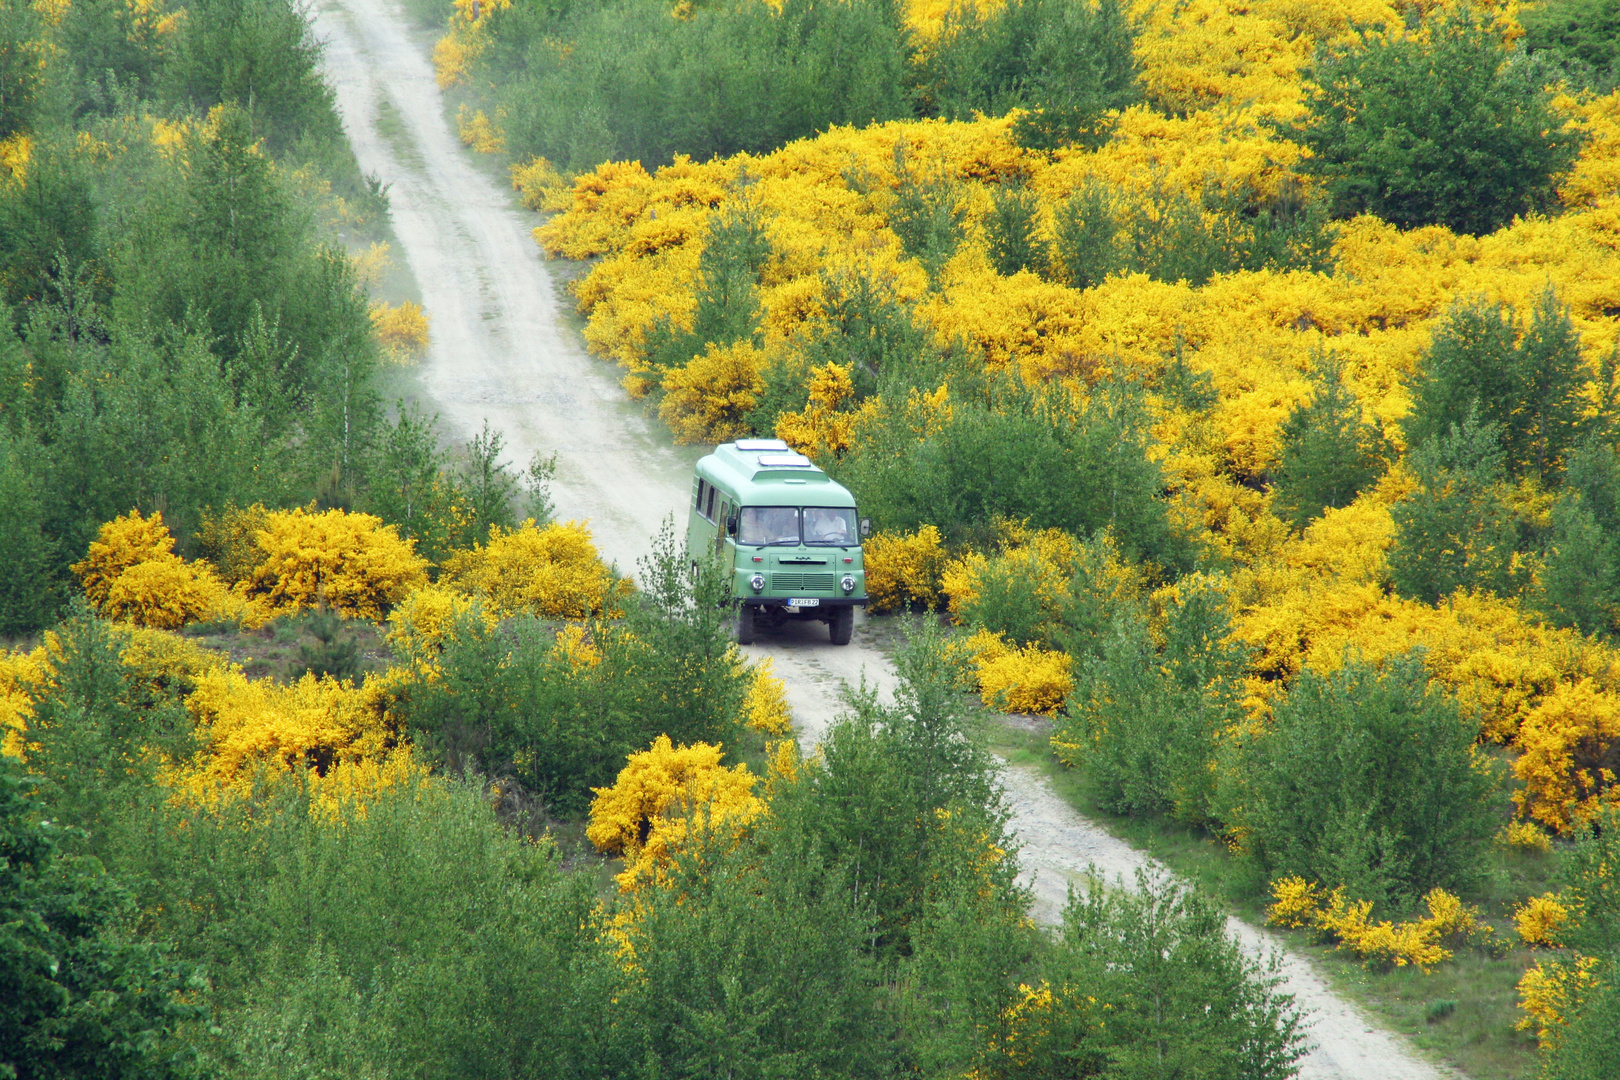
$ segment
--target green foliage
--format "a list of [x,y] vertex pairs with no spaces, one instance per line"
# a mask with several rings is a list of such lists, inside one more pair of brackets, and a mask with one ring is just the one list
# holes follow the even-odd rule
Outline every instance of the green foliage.
[[37,95],[41,88],[44,45],[41,20],[32,5],[7,3],[0,11],[0,140],[32,127]]
[[1616,872],[1620,857],[1620,809],[1609,807],[1577,831],[1575,844],[1565,855],[1560,870],[1566,892],[1577,898],[1578,911],[1561,937],[1563,943],[1589,955],[1600,955],[1620,949],[1620,873]]
[[[937,895],[931,868],[962,842],[982,851],[989,846],[1011,850],[992,759],[978,742],[963,712],[956,672],[936,627],[918,623],[895,660],[899,681],[893,706],[880,703],[875,691],[866,687],[850,696],[851,711],[827,730],[820,760],[806,763],[799,781],[773,801],[773,818],[779,819],[777,843],[788,844],[847,869],[850,887],[873,914],[870,947],[880,956],[893,959],[913,951],[913,928]],[[1013,879],[1014,865],[1008,860],[987,868],[985,903],[1015,921],[1023,905]]]
[[[1246,958],[1226,933],[1226,916],[1217,905],[1186,887],[1152,879],[1139,870],[1135,891],[1106,887],[1094,878],[1080,894],[1072,894],[1064,913],[1062,936],[1047,964],[1052,982],[1108,1004],[1079,1032],[1050,1031],[1033,1052],[1055,1069],[1090,1060],[1103,1076],[1138,1079],[1191,1075],[1222,1080],[1280,1080],[1294,1075],[1304,1050],[1303,1020],[1289,996],[1281,992],[1277,969]],[[1020,1075],[1058,1075],[1035,1071]]]
[[1363,420],[1359,401],[1343,382],[1339,363],[1330,358],[1312,365],[1313,392],[1310,400],[1295,407],[1280,428],[1279,463],[1273,478],[1278,492],[1275,507],[1296,528],[1302,528],[1328,508],[1342,508],[1378,479],[1390,449],[1377,428]]
[[670,888],[652,891],[630,934],[640,969],[617,1009],[616,1037],[626,1042],[623,1052],[649,1074],[678,1076],[871,1077],[892,1075],[889,1026],[883,1014],[875,962],[862,950],[872,916],[843,875],[811,854],[785,848],[704,851],[701,844],[678,861]]
[[916,74],[923,113],[968,120],[976,113],[1000,115],[1015,107],[1026,111],[1015,122],[1014,135],[1019,144],[1032,149],[1051,150],[1070,145],[1093,147],[1105,140],[1111,124],[1109,114],[1140,101],[1139,66],[1132,49],[1134,34],[1119,0],[1105,0],[1095,5],[1067,0],[1014,0],[987,13],[970,4],[949,12],[938,40],[928,49]]
[[0,434],[0,551],[7,553],[0,563],[0,636],[17,636],[41,629],[51,621],[56,600],[52,572],[56,559],[53,545],[45,532],[47,518],[40,484],[18,443]]
[[345,636],[342,617],[332,610],[322,610],[313,614],[305,621],[304,631],[314,641],[301,644],[293,674],[299,675],[305,672],[353,682],[359,680],[362,670],[362,661],[357,638],[351,633]]
[[985,225],[989,241],[990,262],[1000,274],[1009,275],[1028,270],[1039,270],[1044,266],[1043,245],[1038,238],[1038,199],[1034,194],[1020,187],[999,185],[992,189],[993,210]]
[[320,74],[320,49],[303,9],[291,0],[204,0],[188,4],[174,45],[160,75],[161,89],[166,99],[201,113],[230,102],[247,113],[254,136],[264,138],[271,150],[281,154],[302,141],[341,141],[344,136],[335,111],[333,92]]
[[1620,3],[1615,0],[1548,0],[1519,14],[1518,18],[1525,31],[1524,46],[1532,55],[1550,56],[1568,71],[1574,82],[1600,93],[1613,89],[1620,81]]
[[1610,627],[1617,585],[1613,545],[1578,495],[1568,492],[1555,503],[1551,514],[1551,532],[1544,561],[1531,599],[1534,606],[1550,624],[1561,627],[1573,627],[1588,635]]
[[1418,483],[1417,490],[1391,508],[1396,532],[1388,556],[1391,576],[1399,594],[1431,603],[1460,589],[1490,590],[1505,596],[1511,593],[1516,535],[1512,514],[1504,500],[1503,453],[1498,441],[1500,428],[1493,424],[1481,424],[1471,412],[1463,425],[1418,446],[1407,458]]
[[1533,475],[1551,484],[1581,437],[1587,405],[1583,391],[1591,376],[1580,353],[1580,341],[1566,310],[1550,286],[1539,299],[1528,324],[1521,333],[1512,310],[1480,300],[1458,302],[1437,331],[1413,386],[1413,407],[1405,422],[1409,443],[1414,446],[1444,433],[1450,425],[1461,425],[1473,410],[1482,422],[1498,426],[1509,475]]
[[1208,184],[1196,199],[1179,189],[1159,182],[1142,191],[1115,190],[1096,178],[1089,179],[1057,210],[1050,275],[1073,288],[1089,288],[1115,273],[1143,273],[1157,280],[1203,285],[1215,274],[1266,268],[1324,269],[1329,263],[1332,235],[1321,203],[1306,199],[1296,186],[1286,186],[1273,196],[1263,197],[1251,190]]
[[1581,1003],[1551,1046],[1542,1052],[1540,1076],[1546,1080],[1603,1080],[1612,1075],[1615,1062],[1620,1060],[1620,1026],[1615,1025],[1615,1018],[1620,1015],[1620,981],[1614,977],[1616,956],[1605,958],[1604,971],[1606,977]]
[[889,0],[788,0],[778,8],[740,0],[695,4],[688,17],[673,20],[663,0],[619,0],[606,4],[518,4],[486,15],[492,46],[475,63],[475,80],[496,84],[492,105],[503,112],[509,148],[522,156],[541,155],[568,170],[592,169],[604,160],[639,160],[651,168],[684,153],[697,160],[768,150],[836,124],[861,125],[908,115],[902,83],[904,48],[899,21]]
[[1247,653],[1231,641],[1224,596],[1216,582],[1192,577],[1180,583],[1181,597],[1167,611],[1159,648],[1143,611],[1134,605],[1118,607],[1104,638],[1075,660],[1075,689],[1069,700],[1069,714],[1052,734],[1053,746],[1065,763],[1082,770],[1105,808],[1128,815],[1161,814],[1198,825],[1213,817],[1216,774],[1214,768],[1222,733],[1241,716],[1242,675]]
[[1546,67],[1521,53],[1505,53],[1488,16],[1468,7],[1424,20],[1425,35],[1364,36],[1351,47],[1318,59],[1310,117],[1298,134],[1311,153],[1304,166],[1323,178],[1340,216],[1369,212],[1403,228],[1440,224],[1469,235],[1483,234],[1550,203],[1554,181],[1574,160],[1579,143],[1552,108]]
[[1101,384],[1085,397],[1055,389],[1036,389],[995,381],[982,393],[954,403],[949,418],[919,441],[903,423],[886,424],[872,438],[850,450],[835,468],[841,482],[862,494],[863,506],[880,529],[909,532],[928,522],[939,526],[950,540],[987,542],[995,518],[1027,519],[1034,528],[1057,527],[1084,537],[1109,527],[1125,550],[1171,567],[1189,562],[1184,540],[1171,528],[1161,496],[1164,481],[1158,466],[1147,458],[1147,417],[1138,387],[1122,383]]
[[1269,878],[1296,875],[1330,886],[1345,885],[1352,896],[1400,906],[1434,887],[1465,888],[1483,874],[1485,846],[1498,823],[1500,782],[1473,747],[1477,730],[1439,690],[1431,689],[1420,657],[1390,661],[1381,672],[1354,660],[1329,676],[1306,670],[1276,710],[1272,727],[1235,747],[1228,768],[1230,824],[1241,830],[1250,853]]
[[405,709],[411,730],[419,742],[455,770],[512,778],[562,812],[579,812],[589,803],[591,787],[609,785],[631,752],[643,749],[662,733],[680,745],[703,741],[733,747],[740,734],[748,677],[731,659],[730,606],[723,603],[729,581],[717,567],[703,563],[693,570],[666,525],[652,554],[640,562],[641,592],[630,598],[623,620],[591,624],[588,634],[603,656],[599,665],[577,666],[557,650],[555,628],[525,615],[491,628],[476,614],[462,621],[438,658],[439,678],[416,687]]
[[120,1080],[155,1080],[204,1075],[179,1033],[186,1024],[206,1014],[194,1001],[207,984],[191,966],[173,961],[165,945],[126,936],[122,926],[133,913],[133,897],[92,859],[63,855],[67,833],[44,817],[50,811],[30,789],[21,764],[0,754],[0,1074],[34,1080],[94,1076]]
[[684,365],[713,345],[726,346],[745,339],[757,342],[763,312],[758,297],[759,278],[770,257],[771,249],[757,205],[744,202],[726,204],[711,218],[707,238],[699,259],[696,305],[690,330],[680,329],[665,321],[652,331],[647,346],[648,365],[657,371]]
[[931,281],[936,279],[946,263],[953,257],[963,238],[966,213],[959,185],[937,168],[930,170],[920,166],[909,158],[904,140],[896,143],[894,154],[897,183],[888,223],[900,240],[905,253],[921,262],[928,271]]

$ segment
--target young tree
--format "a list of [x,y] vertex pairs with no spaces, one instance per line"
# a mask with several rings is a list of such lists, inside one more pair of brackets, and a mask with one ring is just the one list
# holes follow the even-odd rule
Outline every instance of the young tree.
[[1554,626],[1573,627],[1588,635],[1609,627],[1612,621],[1616,588],[1615,550],[1612,539],[1606,536],[1592,513],[1576,493],[1566,493],[1555,503],[1552,512],[1552,531],[1532,602],[1537,610]]
[[[1274,969],[1246,958],[1226,933],[1226,916],[1217,905],[1183,886],[1155,879],[1138,870],[1135,890],[1108,886],[1093,878],[1082,892],[1072,893],[1064,912],[1062,936],[1043,965],[1043,975],[1054,988],[1052,1007],[1028,1010],[1027,1030],[1013,1033],[1030,1044],[1027,1054],[1046,1068],[992,1073],[1007,1076],[1113,1076],[1142,1078],[1196,1075],[1214,1080],[1283,1080],[1294,1075],[1305,1048],[1302,1019]],[[1080,995],[1097,1003],[1093,1008],[1057,1007]]]
[[1552,107],[1542,65],[1502,48],[1501,34],[1486,15],[1471,8],[1458,8],[1427,16],[1420,32],[1398,32],[1385,36],[1364,35],[1352,45],[1318,60],[1308,116],[1299,137],[1311,152],[1305,167],[1323,178],[1341,216],[1371,212],[1405,229],[1437,223],[1471,236],[1487,233],[1549,202],[1555,178],[1573,163],[1580,143]]
[[121,933],[121,923],[134,912],[133,898],[94,861],[65,856],[61,849],[72,832],[52,823],[53,808],[39,800],[18,761],[0,754],[0,1072],[24,1078],[94,1076],[120,1080],[166,1080],[207,1075],[179,1034],[185,1023],[202,1020],[208,1011],[196,1002],[207,985],[196,970],[172,960],[166,947]]
[[45,533],[46,519],[43,487],[26,456],[27,443],[0,435],[0,551],[6,554],[0,561],[0,636],[22,635],[42,628],[51,621],[56,598],[54,594],[55,545]]
[[1495,424],[1481,423],[1471,413],[1463,425],[1420,445],[1408,459],[1418,482],[1418,490],[1392,507],[1395,533],[1388,557],[1393,582],[1401,595],[1431,603],[1462,588],[1490,590],[1504,595],[1510,592],[1516,536],[1512,514],[1503,500],[1503,454],[1498,441],[1500,429]]
[[992,189],[993,210],[986,222],[991,262],[999,274],[1010,275],[1026,270],[1044,270],[1047,260],[1037,233],[1037,217],[1038,201],[1034,194],[1022,188],[999,185]]
[[1338,362],[1330,357],[1312,366],[1313,393],[1309,400],[1295,407],[1281,426],[1279,462],[1274,479],[1277,490],[1276,508],[1296,528],[1302,528],[1326,509],[1346,506],[1381,474],[1387,445],[1377,428],[1363,420],[1359,400],[1344,383]]
[[1437,886],[1465,887],[1484,871],[1484,848],[1497,823],[1499,784],[1473,750],[1477,729],[1441,691],[1431,688],[1420,657],[1405,657],[1387,663],[1381,672],[1355,660],[1328,676],[1307,669],[1277,709],[1271,728],[1239,745],[1225,772],[1232,824],[1243,828],[1251,855],[1269,877],[1296,875],[1331,886],[1345,885],[1353,897],[1402,904]]

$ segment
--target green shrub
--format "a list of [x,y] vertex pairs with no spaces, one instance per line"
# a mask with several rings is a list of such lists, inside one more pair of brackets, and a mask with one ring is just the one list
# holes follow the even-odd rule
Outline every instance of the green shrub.
[[1499,822],[1499,779],[1473,747],[1477,729],[1441,691],[1432,689],[1420,658],[1408,657],[1388,662],[1382,672],[1355,660],[1328,676],[1307,669],[1276,709],[1271,727],[1235,748],[1224,769],[1229,824],[1243,835],[1249,854],[1270,878],[1297,875],[1330,888],[1345,885],[1352,896],[1401,905],[1435,887],[1460,888],[1477,881],[1484,870],[1485,845]]
[[1213,813],[1214,765],[1221,734],[1240,714],[1244,651],[1229,641],[1224,595],[1212,581],[1184,579],[1180,599],[1167,611],[1162,651],[1152,636],[1145,612],[1135,606],[1122,606],[1095,652],[1075,656],[1075,690],[1069,698],[1069,714],[1053,732],[1052,743],[1061,761],[1082,771],[1106,809],[1132,815],[1164,813],[1184,822],[1203,823]]
[[1405,229],[1436,223],[1473,236],[1491,232],[1520,215],[1550,205],[1555,180],[1575,159],[1579,141],[1551,106],[1548,67],[1521,52],[1506,52],[1489,16],[1468,7],[1426,18],[1427,38],[1407,33],[1382,38],[1368,33],[1350,47],[1319,58],[1308,119],[1298,137],[1312,151],[1304,166],[1323,178],[1339,216],[1369,212]]
[[1310,400],[1294,408],[1280,428],[1279,462],[1274,475],[1277,496],[1275,504],[1282,517],[1301,529],[1328,508],[1345,507],[1380,476],[1391,448],[1376,427],[1362,420],[1360,402],[1343,382],[1337,361],[1329,359],[1312,367],[1313,392]]
[[1107,1005],[1078,1031],[1034,1030],[1030,1057],[1052,1071],[1032,1069],[1017,1076],[1054,1076],[1087,1061],[1103,1075],[1129,1077],[1199,1076],[1222,1080],[1279,1080],[1294,1076],[1304,1051],[1303,1020],[1289,996],[1280,992],[1281,978],[1274,968],[1246,958],[1226,931],[1227,916],[1216,904],[1183,886],[1153,879],[1138,870],[1135,890],[1106,886],[1094,878],[1082,892],[1073,893],[1064,912],[1061,938],[1043,965],[1043,975],[1055,986]]
[[492,104],[504,114],[509,148],[520,156],[541,155],[569,170],[592,169],[605,160],[639,160],[649,167],[668,163],[679,153],[699,160],[773,149],[836,124],[864,125],[909,114],[902,86],[904,51],[897,15],[887,0],[788,0],[778,8],[740,0],[693,5],[689,16],[677,19],[663,0],[617,0],[607,4],[515,4],[486,16],[493,46],[481,57],[475,79],[497,83]]

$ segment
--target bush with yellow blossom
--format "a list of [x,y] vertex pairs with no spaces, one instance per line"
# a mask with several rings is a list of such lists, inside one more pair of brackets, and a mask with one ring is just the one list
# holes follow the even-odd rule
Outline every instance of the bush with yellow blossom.
[[940,530],[932,524],[921,526],[910,534],[879,533],[863,541],[862,546],[871,612],[879,614],[918,606],[928,609],[939,608],[944,598],[943,574],[947,559]]
[[680,852],[684,843],[697,835],[739,840],[767,808],[754,791],[757,779],[743,764],[728,768],[722,763],[723,749],[706,743],[675,747],[667,736],[659,736],[646,751],[633,753],[612,787],[596,789],[586,835],[600,851],[624,857],[626,868],[617,878],[621,890],[629,893],[658,882],[660,874]]
[[581,619],[615,612],[626,588],[615,580],[599,556],[585,523],[575,521],[538,525],[531,519],[510,530],[492,525],[488,542],[450,556],[444,566],[440,583],[482,599],[492,612],[504,615],[526,612],[540,617]]
[[137,509],[103,525],[84,558],[72,567],[93,607],[108,619],[148,627],[174,629],[224,614],[231,605],[224,584],[208,563],[187,562],[172,552],[174,541],[159,511],[144,519]]
[[349,616],[379,621],[414,588],[426,583],[427,560],[416,554],[413,543],[398,536],[396,529],[372,515],[335,509],[320,512],[300,508],[269,513],[256,538],[261,557],[241,586],[253,616],[264,621],[283,614],[325,606]]

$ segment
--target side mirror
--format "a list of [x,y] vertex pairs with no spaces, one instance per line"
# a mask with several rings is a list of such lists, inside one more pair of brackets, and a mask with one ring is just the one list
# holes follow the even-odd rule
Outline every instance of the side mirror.
[[727,535],[734,536],[737,534],[740,520],[740,516],[738,512],[733,512],[728,518],[726,522]]
[[860,534],[863,538],[871,536],[872,527],[870,518],[862,517],[859,523]]

